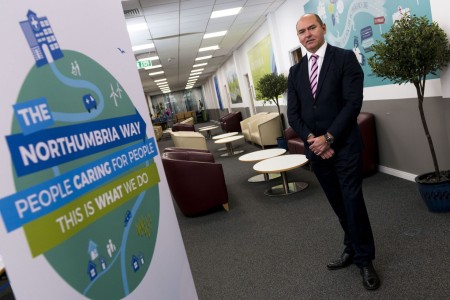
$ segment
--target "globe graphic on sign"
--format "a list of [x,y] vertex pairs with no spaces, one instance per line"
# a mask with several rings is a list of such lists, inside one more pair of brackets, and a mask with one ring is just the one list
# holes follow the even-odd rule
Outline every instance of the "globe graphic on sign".
[[[49,265],[71,286],[81,294],[91,299],[117,299],[125,297],[138,287],[149,269],[155,247],[158,230],[160,207],[160,199],[158,183],[130,197],[117,199],[105,197],[106,201],[116,201],[114,208],[98,217],[95,215],[102,209],[98,204],[98,199],[88,199],[84,209],[91,211],[94,221],[90,221],[81,230],[42,253]],[[63,57],[39,67],[33,66],[24,81],[15,105],[35,99],[45,98],[54,120],[53,128],[72,128],[76,125],[103,121],[138,114],[133,103],[122,86],[104,67],[85,55],[72,50],[63,50]],[[17,193],[21,191],[101,159],[106,156],[112,156],[118,151],[142,142],[140,140],[68,161],[62,164],[21,176],[13,175]],[[86,215],[81,221],[73,211],[55,218],[55,222],[65,223],[65,232],[70,232],[87,219]],[[156,166],[152,158],[146,160],[109,181],[117,182],[131,174],[149,166]],[[16,116],[12,124],[11,134],[19,134],[23,132]],[[28,241],[33,237],[24,228]],[[41,130],[31,134],[43,134]],[[92,176],[87,176],[85,180],[92,180]],[[96,189],[102,189],[106,183]],[[123,188],[121,194],[126,194]]]

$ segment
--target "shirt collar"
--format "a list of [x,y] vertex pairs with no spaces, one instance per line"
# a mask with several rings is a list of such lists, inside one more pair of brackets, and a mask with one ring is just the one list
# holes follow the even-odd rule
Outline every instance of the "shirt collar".
[[324,57],[326,51],[327,43],[326,40],[323,45],[314,53],[312,53],[308,51],[307,52],[307,56],[308,60],[309,60],[312,54],[316,54],[317,55],[321,58],[325,58]]

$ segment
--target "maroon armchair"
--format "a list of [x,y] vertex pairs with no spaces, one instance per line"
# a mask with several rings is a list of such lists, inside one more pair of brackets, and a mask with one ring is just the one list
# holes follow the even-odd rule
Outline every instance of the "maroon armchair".
[[363,172],[365,176],[370,175],[376,172],[378,163],[378,148],[376,128],[375,122],[375,118],[374,114],[366,112],[361,112],[357,119],[362,139],[364,149],[363,150]]
[[228,194],[223,171],[222,165],[214,162],[213,154],[194,151],[175,151],[173,152],[166,152],[162,154],[162,161],[170,190],[174,199],[181,211],[185,216],[192,217],[204,214],[222,206],[228,212]]
[[221,118],[219,120],[221,127],[224,132],[242,132],[241,128],[240,123],[242,120],[242,115],[240,111],[236,112],[232,112]]
[[[365,177],[372,174],[377,171],[378,157],[378,149],[376,129],[375,122],[375,116],[371,113],[365,112],[361,112],[358,116],[357,121],[360,131],[362,139],[364,149],[363,150],[363,173]],[[287,141],[288,149],[291,154],[304,154],[304,148],[305,146],[303,140],[297,135],[293,129],[289,127],[285,130],[285,134]]]
[[293,129],[294,128],[288,127],[290,128],[285,129],[285,137],[287,141],[288,151],[292,154],[304,154],[304,144],[303,140],[299,137]]
[[168,147],[163,150],[164,153],[169,152],[188,152],[186,151],[197,152],[210,153],[210,151],[206,149],[197,149],[193,148],[177,147]]
[[172,129],[173,132],[180,131],[195,131],[195,129],[194,125],[181,123],[177,123],[173,125],[171,129]]

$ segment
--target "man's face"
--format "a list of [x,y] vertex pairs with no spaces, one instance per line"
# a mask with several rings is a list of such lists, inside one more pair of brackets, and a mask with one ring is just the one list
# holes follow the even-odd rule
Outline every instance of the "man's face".
[[301,44],[306,48],[309,52],[314,53],[324,44],[324,37],[326,33],[326,24],[321,25],[313,14],[309,14],[301,17],[296,26],[297,31],[297,35]]

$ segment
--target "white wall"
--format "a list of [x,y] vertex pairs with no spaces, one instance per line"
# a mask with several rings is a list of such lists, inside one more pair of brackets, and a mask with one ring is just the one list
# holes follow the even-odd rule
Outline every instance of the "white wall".
[[[247,52],[268,34],[270,34],[278,70],[281,73],[288,74],[291,65],[290,56],[290,52],[300,46],[299,42],[296,35],[295,25],[300,16],[305,13],[303,6],[307,1],[287,0],[276,12],[267,16],[267,21],[236,51],[235,56],[231,58],[218,70],[217,74],[224,72],[224,66],[230,62],[235,63],[243,96],[243,106],[249,106],[248,101],[250,101],[247,91],[243,88],[245,84],[243,75],[248,73],[252,83],[251,73],[247,55]],[[415,98],[416,96],[415,88],[410,84],[403,85],[390,85],[366,88],[364,89],[364,101],[375,100],[385,100]],[[427,81],[426,97],[442,96],[446,98],[450,97],[450,68],[446,68],[441,74],[441,78]],[[434,0],[430,0],[433,20],[438,22],[441,27],[450,35],[450,18],[448,18],[448,11],[450,11],[450,2]],[[280,105],[286,105],[286,100],[284,96]],[[261,106],[262,102],[257,102],[256,105]],[[222,89],[224,84],[220,84]]]
[[[415,89],[411,84],[403,85],[386,85],[364,89],[364,98],[363,109],[376,114],[380,156],[380,169],[389,169],[393,176],[397,170],[411,175],[401,177],[409,179],[422,172],[429,170],[430,162],[416,159],[429,151],[428,146],[424,138],[417,110],[417,97]],[[231,110],[240,107],[251,107],[251,100],[244,75],[248,74],[252,85],[254,86],[247,54],[257,43],[270,34],[278,71],[287,75],[291,64],[290,52],[300,46],[296,33],[295,27],[299,17],[305,13],[303,7],[307,0],[286,0],[276,12],[268,15],[266,21],[234,54],[216,73],[219,79],[221,90],[226,82],[226,77],[222,76],[229,64],[234,63],[238,77],[244,103],[232,105]],[[441,168],[450,168],[450,162],[447,157],[450,150],[450,113],[449,109],[450,87],[450,67],[441,72],[441,78],[427,81],[426,91],[425,95],[427,99],[426,107],[430,130],[432,133]],[[433,19],[450,35],[450,19],[447,14],[450,9],[450,2],[434,0],[430,0],[432,15]],[[212,78],[207,85],[213,93],[215,107],[218,107]],[[281,110],[285,112],[287,101],[285,94],[280,103]],[[263,101],[256,101],[255,106],[261,110],[268,110],[262,108]],[[222,99],[227,95],[222,91]],[[228,102],[223,100],[224,107]],[[396,141],[391,143],[385,141]],[[398,138],[407,136],[408,138]]]

